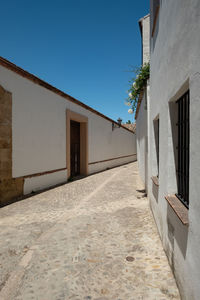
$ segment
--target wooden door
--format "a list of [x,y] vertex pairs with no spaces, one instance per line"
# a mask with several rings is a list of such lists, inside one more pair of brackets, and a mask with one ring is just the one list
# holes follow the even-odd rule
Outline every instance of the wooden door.
[[73,177],[79,175],[80,175],[80,123],[71,120],[70,123],[70,153],[71,151],[70,155],[71,171],[71,176]]

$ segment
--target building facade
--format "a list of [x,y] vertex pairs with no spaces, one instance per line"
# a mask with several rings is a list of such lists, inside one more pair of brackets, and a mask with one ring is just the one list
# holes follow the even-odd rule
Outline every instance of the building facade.
[[[147,185],[148,179],[148,112],[147,108],[149,104],[149,80],[140,95],[135,116],[136,121],[137,125],[136,127],[137,145],[137,156],[139,171],[140,176],[145,186],[146,191],[148,191],[148,183]],[[142,46],[142,64],[149,63],[150,59],[150,38],[149,40],[150,32],[150,15],[147,15],[139,20],[139,25],[141,34]]]
[[[191,1],[185,0],[151,0],[150,11],[150,98],[147,104],[147,117],[148,153],[148,175],[145,183],[148,188],[148,195],[151,207],[163,245],[176,279],[182,299],[191,300],[198,300],[200,293],[200,203],[199,199],[200,191],[199,179],[200,175],[200,88],[200,54],[199,50],[200,44],[200,0]],[[141,127],[141,121],[139,121],[136,128]],[[142,105],[140,105],[141,112],[142,114]],[[144,123],[147,121],[145,116]]]
[[66,182],[69,177],[79,175],[87,175],[136,160],[136,143],[135,134],[126,128],[95,110],[52,86],[8,61],[0,57],[0,204],[3,205],[15,201],[18,197],[59,184]]

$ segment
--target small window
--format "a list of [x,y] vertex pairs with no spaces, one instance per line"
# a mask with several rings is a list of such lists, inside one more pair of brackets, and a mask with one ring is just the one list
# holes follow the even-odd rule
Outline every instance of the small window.
[[152,17],[153,22],[152,23],[152,38],[154,35],[155,30],[158,17],[160,6],[160,0],[154,0],[153,2]]
[[155,18],[156,14],[156,12],[158,8],[160,5],[160,0],[153,0],[153,20]]
[[154,121],[154,127],[155,143],[156,154],[157,166],[157,177],[159,177],[159,118],[156,118]]
[[177,174],[178,192],[176,195],[187,208],[189,208],[189,153],[190,133],[190,129],[189,110],[190,100],[189,95],[189,91],[187,91],[181,98],[177,100],[176,104],[177,104],[178,115],[177,130],[178,141],[177,152],[177,162],[178,160],[177,169]]

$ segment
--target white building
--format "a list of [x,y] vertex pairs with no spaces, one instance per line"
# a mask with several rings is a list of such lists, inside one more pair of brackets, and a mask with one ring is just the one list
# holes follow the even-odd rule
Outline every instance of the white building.
[[66,182],[70,176],[80,175],[87,175],[136,160],[136,145],[135,134],[104,115],[61,91],[4,59],[0,57],[0,205],[12,202],[18,197],[52,186]]
[[[148,133],[147,120],[148,116],[147,111],[147,107],[149,100],[149,81],[143,91],[140,95],[135,116],[136,121],[137,151],[137,156],[140,176],[145,186],[146,192],[148,189],[148,184],[147,186],[148,178],[148,137],[147,139]],[[150,57],[150,42],[149,38],[150,24],[150,15],[147,15],[139,20],[139,25],[141,34],[142,44],[142,64],[149,63]]]
[[[147,102],[147,111],[143,110],[144,100],[139,104],[137,115],[137,128],[139,143],[142,136],[148,136],[147,146],[148,168],[147,176],[142,177],[147,187],[150,204],[164,248],[175,276],[182,298],[188,300],[200,300],[200,202],[199,198],[200,192],[200,100],[200,16],[200,0],[151,0],[150,23],[150,97]],[[140,151],[138,146],[138,155],[141,159],[140,169],[144,171],[144,154],[146,150]]]

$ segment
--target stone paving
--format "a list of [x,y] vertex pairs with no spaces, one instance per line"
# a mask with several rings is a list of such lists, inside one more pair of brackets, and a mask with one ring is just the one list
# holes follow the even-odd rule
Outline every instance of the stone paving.
[[142,299],[153,300],[180,299],[176,284],[169,266],[158,235],[138,174],[137,163],[132,163],[69,183],[0,209],[0,300],[71,300],[131,300]]

